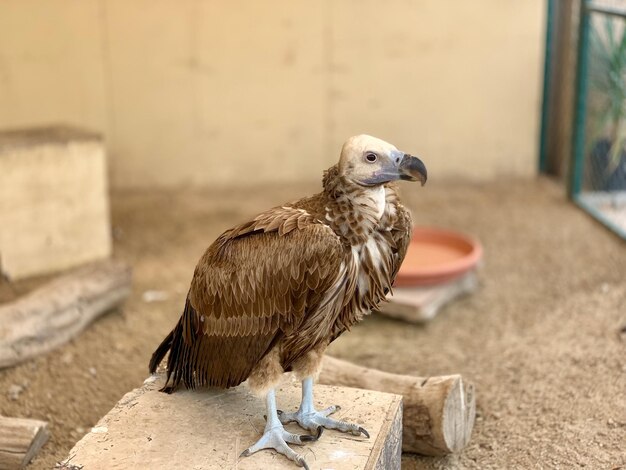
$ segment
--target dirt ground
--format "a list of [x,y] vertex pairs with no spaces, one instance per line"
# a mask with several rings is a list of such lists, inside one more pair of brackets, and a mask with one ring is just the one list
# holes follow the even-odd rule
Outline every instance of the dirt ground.
[[[460,455],[438,458],[404,455],[403,469],[495,469],[568,468],[615,469],[626,465],[626,334],[619,331],[626,323],[626,244],[567,202],[560,187],[546,180],[532,181],[506,181],[482,185],[457,182],[431,183],[421,189],[406,184],[403,192],[417,224],[432,224],[459,229],[478,236],[485,246],[485,262],[480,274],[480,291],[447,307],[429,324],[421,328],[373,315],[331,346],[332,354],[366,365],[404,374],[429,375],[460,373],[477,388],[477,419],[471,443]],[[206,246],[225,228],[261,210],[316,190],[318,185],[296,185],[277,188],[252,188],[226,193],[215,190],[174,192],[116,192],[112,204],[116,256],[134,265],[134,293],[123,310],[103,316],[74,341],[46,356],[0,372],[0,414],[50,420],[52,438],[29,468],[46,470],[65,457],[71,447],[124,393],[142,383],[152,351],[177,320],[195,263]],[[30,290],[37,281],[0,285],[0,302]],[[167,291],[168,299],[146,304],[141,295],[147,290]],[[9,389],[16,384],[24,389],[10,400]]]

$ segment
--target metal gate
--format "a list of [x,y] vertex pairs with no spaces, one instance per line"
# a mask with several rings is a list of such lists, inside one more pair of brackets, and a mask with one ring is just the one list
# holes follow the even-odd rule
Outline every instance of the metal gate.
[[582,0],[579,25],[576,78],[575,114],[572,141],[572,159],[570,167],[569,193],[573,201],[626,240],[626,0],[602,1]]

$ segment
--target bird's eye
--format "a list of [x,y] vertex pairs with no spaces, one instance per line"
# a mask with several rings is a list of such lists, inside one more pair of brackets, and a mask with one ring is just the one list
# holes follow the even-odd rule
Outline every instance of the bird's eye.
[[365,158],[369,163],[373,163],[377,161],[377,155],[373,153],[367,153],[365,157]]

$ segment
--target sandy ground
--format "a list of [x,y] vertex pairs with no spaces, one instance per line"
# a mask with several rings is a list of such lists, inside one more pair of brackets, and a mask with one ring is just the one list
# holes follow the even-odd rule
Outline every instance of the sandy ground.
[[[462,454],[438,459],[405,454],[402,467],[409,469],[439,469],[568,468],[613,469],[626,465],[626,335],[619,332],[626,323],[626,244],[565,201],[562,189],[547,181],[508,181],[482,185],[454,182],[429,184],[423,189],[405,186],[405,195],[418,223],[458,228],[481,238],[486,255],[479,292],[446,308],[434,321],[422,327],[373,316],[339,339],[331,348],[334,354],[359,363],[399,373],[426,375],[460,373],[477,385],[478,414],[472,441]],[[210,191],[115,193],[112,204],[116,256],[134,265],[135,291],[123,310],[105,315],[73,342],[46,356],[0,373],[0,413],[9,416],[27,416],[51,421],[52,438],[29,468],[46,470],[64,457],[77,439],[116,403],[119,398],[146,378],[148,357],[178,317],[195,262],[207,245],[223,230],[258,211],[316,190],[316,184],[274,188],[249,188],[233,194]],[[10,285],[0,283],[0,302],[31,289],[37,280]],[[141,298],[145,290],[165,290],[169,296],[164,302],[146,303]],[[24,387],[16,400],[7,398],[12,384]]]

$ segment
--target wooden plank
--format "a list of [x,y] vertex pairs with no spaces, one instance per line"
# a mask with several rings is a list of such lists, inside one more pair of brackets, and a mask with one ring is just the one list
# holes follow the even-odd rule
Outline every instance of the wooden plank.
[[0,238],[0,273],[11,279],[18,279],[62,270],[109,257],[111,253],[111,243],[105,150],[100,135],[69,127],[52,127],[0,132]]
[[[154,376],[148,379],[143,386],[130,392],[85,436],[72,449],[66,462],[77,467],[116,469],[141,468],[193,469],[198,470],[236,468],[240,470],[264,468],[293,470],[296,466],[293,462],[270,450],[261,451],[249,457],[239,458],[240,453],[261,436],[264,426],[264,400],[251,394],[246,384],[227,390],[183,390],[170,395],[157,392],[163,378]],[[327,429],[318,441],[293,448],[305,457],[311,469],[348,469],[389,470],[400,469],[401,441],[402,398],[397,395],[342,387],[315,385],[316,404],[320,407],[337,404],[343,408],[333,416],[363,425],[370,433],[371,438],[357,437]],[[278,408],[285,410],[295,410],[299,404],[301,391],[300,385],[287,378],[277,390]],[[287,429],[300,434],[306,433],[295,424],[288,424]]]
[[131,269],[123,262],[109,260],[80,268],[58,278],[17,300],[0,306],[0,368],[13,365],[56,348],[78,334],[92,321],[100,315],[118,306],[127,298],[131,291]]
[[430,286],[410,287],[400,287],[394,288],[393,293],[388,295],[387,302],[383,303],[379,309],[378,313],[413,323],[424,323],[434,318],[441,308],[450,302],[462,296],[475,291],[478,286],[478,279],[475,271],[471,271],[464,275],[447,283]]
[[49,438],[48,426],[46,422],[32,419],[12,418],[0,416],[0,470],[12,470],[22,468],[27,465]]

